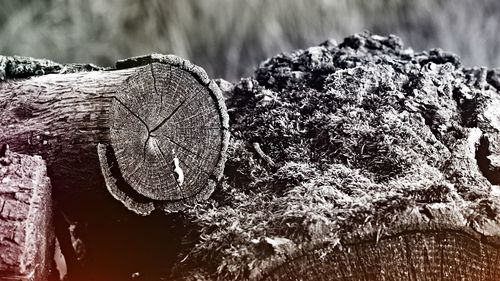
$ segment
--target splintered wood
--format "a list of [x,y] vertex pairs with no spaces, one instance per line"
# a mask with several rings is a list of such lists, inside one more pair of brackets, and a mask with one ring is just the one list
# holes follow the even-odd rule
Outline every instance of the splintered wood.
[[46,174],[45,162],[38,156],[30,156],[11,153],[7,151],[4,155],[0,155],[0,280],[17,280],[21,281],[34,280],[47,280],[52,262],[54,237],[52,225],[52,210],[50,181]]

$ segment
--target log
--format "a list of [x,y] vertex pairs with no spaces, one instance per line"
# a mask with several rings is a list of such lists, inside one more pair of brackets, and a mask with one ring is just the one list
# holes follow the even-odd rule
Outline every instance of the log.
[[52,214],[51,183],[47,175],[45,161],[38,156],[31,156],[14,153],[5,150],[5,145],[3,151],[0,151],[0,280],[36,281],[41,280],[47,280],[56,268],[52,268],[54,251],[54,232]]
[[[41,155],[47,162],[49,175],[52,181],[58,201],[70,213],[81,213],[93,207],[74,203],[80,201],[88,203],[103,197],[102,186],[106,186],[111,194],[129,209],[141,215],[148,215],[154,210],[173,212],[183,209],[186,205],[208,198],[222,175],[229,133],[226,109],[220,91],[201,68],[175,56],[150,55],[117,62],[116,69],[85,68],[93,71],[78,71],[66,74],[68,68],[51,66],[52,75],[41,71],[28,78],[22,78],[33,74],[16,75],[12,69],[25,69],[26,67],[12,67],[17,62],[5,63],[8,70],[5,82],[0,82],[0,143],[8,143],[14,152]],[[27,64],[25,59],[17,64]]]
[[186,212],[200,236],[182,250],[173,271],[174,280],[251,280],[255,281],[316,280],[478,280],[491,281],[500,279],[500,192],[498,176],[500,169],[500,104],[499,69],[462,68],[459,57],[438,49],[420,52],[405,49],[400,39],[394,36],[378,36],[365,32],[348,37],[338,45],[333,39],[311,48],[275,55],[258,66],[253,75],[234,84],[219,81],[227,100],[232,136],[225,173],[226,180],[214,198],[217,204],[204,204]]
[[263,267],[253,273],[257,280],[267,281],[304,280],[332,281],[349,280],[355,281],[360,280],[374,281],[379,280],[472,280],[491,281],[500,279],[500,264],[497,257],[500,250],[500,239],[486,236],[480,234],[469,227],[456,222],[434,220],[429,223],[420,222],[415,224],[395,225],[383,230],[379,229],[365,229],[354,232],[335,243],[324,243],[306,247],[279,261],[268,260]]
[[[86,145],[71,137],[73,147],[89,147],[81,153],[47,154],[48,158],[71,160],[75,170],[86,177],[55,189],[63,195],[88,188],[98,192],[89,176],[93,174],[124,204],[142,215],[154,208],[164,211],[145,217],[133,216],[118,220],[103,218],[104,208],[118,200],[109,200],[103,205],[84,200],[92,206],[80,212],[92,214],[87,237],[83,237],[90,254],[84,269],[92,279],[121,280],[132,278],[147,280],[425,280],[498,280],[500,273],[500,195],[496,173],[500,170],[500,121],[499,71],[480,68],[463,68],[457,56],[438,49],[416,53],[403,48],[401,39],[361,33],[348,37],[341,44],[331,41],[303,50],[276,55],[259,66],[252,77],[244,78],[234,85],[220,80],[229,108],[232,135],[223,180],[209,200],[167,216],[162,213],[182,208],[167,198],[181,194],[178,188],[186,185],[188,174],[178,153],[181,144],[164,128],[180,109],[174,106],[167,115],[148,114],[162,109],[163,97],[151,108],[143,99],[151,96],[133,95],[139,88],[155,92],[161,82],[154,74],[163,71],[148,57],[118,63],[116,70],[56,75],[64,78],[115,75],[122,78],[120,82],[109,86],[110,80],[91,78],[75,87],[88,96],[107,84],[109,88],[102,121],[92,128],[101,134],[99,124],[106,123],[102,139],[96,138],[97,133],[80,135]],[[167,162],[171,163],[168,175],[135,179],[135,172],[150,175],[135,164],[141,161],[153,164],[151,171],[163,170]],[[62,202],[81,208],[80,197],[67,198]],[[79,167],[77,158],[93,156],[89,166]],[[227,128],[221,120],[221,144],[227,139]],[[18,81],[10,70],[5,72],[8,84]],[[152,85],[138,86],[147,72]],[[163,190],[155,185],[158,179],[171,185]],[[41,137],[38,152],[43,153],[43,141],[58,146]],[[76,118],[82,124],[97,117]],[[91,80],[94,84],[83,92],[82,87]],[[18,80],[24,83],[49,76]]]

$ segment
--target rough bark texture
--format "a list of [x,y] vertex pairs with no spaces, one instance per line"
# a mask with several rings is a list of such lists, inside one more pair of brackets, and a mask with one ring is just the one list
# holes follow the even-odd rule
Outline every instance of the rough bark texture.
[[[123,202],[127,208],[141,214],[148,214],[157,209],[169,212],[181,209],[187,204],[208,198],[222,174],[228,137],[225,106],[217,86],[209,80],[203,70],[175,56],[154,55],[118,62],[117,68],[129,68],[105,71],[97,68],[79,68],[72,66],[65,67],[51,62],[41,63],[39,67],[35,66],[37,61],[5,59],[3,74],[8,78],[0,84],[0,142],[10,144],[12,151],[40,155],[47,161],[50,176],[56,191],[56,198],[68,213],[86,213],[80,208],[89,208],[75,202],[89,203],[96,198],[103,198],[103,172],[106,185],[113,196]],[[24,80],[16,78],[53,72],[53,68],[60,71],[56,74],[34,76]],[[101,148],[101,170],[99,165],[97,147],[99,143],[104,144]],[[90,72],[79,72],[67,74],[68,67],[72,70],[97,70]],[[120,169],[111,169],[116,163]]]
[[38,76],[48,74],[57,74],[72,73],[86,71],[91,71],[104,70],[105,68],[100,67],[90,64],[62,64],[44,59],[36,59],[28,57],[22,57],[16,56],[12,57],[8,56],[0,56],[0,81],[12,78],[26,78],[34,76]]
[[[252,77],[243,79],[235,85],[220,80],[230,117],[232,134],[224,174],[226,179],[205,202],[168,216],[129,217],[118,222],[89,209],[83,210],[95,218],[88,225],[90,235],[81,237],[87,247],[87,258],[82,261],[91,277],[106,280],[459,280],[499,280],[500,200],[499,194],[500,148],[500,82],[498,70],[462,67],[457,56],[438,50],[415,53],[394,36],[385,37],[362,33],[347,38],[340,44],[330,41],[308,49],[278,55],[262,63]],[[134,159],[119,159],[129,143],[123,143],[122,128],[143,140],[138,159],[156,162],[170,147],[154,133],[170,120],[169,115],[133,116],[144,109],[110,100],[106,113],[115,113],[117,123],[107,124],[109,140],[117,139],[121,152],[101,144],[99,154],[107,186],[119,198],[129,205],[116,187],[133,173],[134,164],[123,168],[129,172],[117,177],[116,166]],[[172,152],[174,178],[159,178],[172,186],[184,183]],[[149,207],[132,195],[134,209],[147,213]],[[130,93],[138,82],[132,78],[120,92]],[[170,188],[171,194],[150,193],[152,197],[167,198],[178,191]],[[123,68],[144,59],[124,61]],[[41,134],[38,147],[43,147],[44,138]]]
[[51,185],[47,173],[45,163],[39,156],[30,156],[13,153],[3,150],[0,156],[0,280],[38,281],[43,280],[48,280],[53,265],[54,235],[52,212]]
[[457,56],[438,49],[419,53],[404,48],[398,37],[385,37],[362,33],[346,38],[340,45],[332,40],[308,49],[278,55],[263,62],[252,77],[243,79],[235,85],[219,80],[227,100],[233,138],[230,142],[225,184],[214,194],[212,202],[187,211],[190,218],[197,226],[200,235],[180,255],[173,276],[181,280],[496,280],[500,272],[499,250],[500,224],[499,172],[500,103],[498,70],[462,67]]

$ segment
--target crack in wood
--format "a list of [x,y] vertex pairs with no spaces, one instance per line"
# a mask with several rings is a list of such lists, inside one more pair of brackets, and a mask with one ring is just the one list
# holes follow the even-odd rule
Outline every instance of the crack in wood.
[[[111,107],[113,119],[110,126],[109,141],[115,153],[116,164],[120,165],[120,173],[131,189],[148,198],[147,206],[143,206],[126,191],[114,187],[109,191],[130,209],[142,214],[149,213],[153,209],[168,211],[173,211],[185,208],[185,204],[205,199],[215,186],[212,180],[221,178],[221,163],[225,158],[217,154],[219,148],[225,149],[224,141],[227,131],[217,126],[219,121],[227,127],[227,121],[224,113],[225,107],[216,102],[222,102],[214,85],[207,86],[209,81],[202,79],[185,64],[179,65],[177,61],[174,65],[147,64],[121,83],[118,94],[109,96],[115,99]],[[168,162],[173,156],[175,160],[175,170]],[[179,119],[187,119],[186,123],[172,124]],[[220,140],[214,138],[219,132],[222,136]],[[170,149],[175,150],[170,157]],[[193,115],[192,120],[185,117]],[[183,177],[185,170],[188,178]],[[206,83],[200,83],[200,79]],[[179,158],[175,157],[176,152]]]
[[[193,167],[187,164],[182,158],[178,158],[181,163],[185,165],[183,166],[185,166],[190,169],[193,170]],[[198,170],[204,173],[208,176],[212,176],[210,175],[212,174],[202,169]]]
[[188,99],[184,99],[164,120],[150,131],[151,134],[163,126],[170,118],[174,116],[174,115],[179,109],[187,100]]
[[[195,100],[194,97],[195,96],[200,93],[201,90],[199,90],[197,91],[186,98],[167,116],[161,123],[152,129],[150,133],[152,133],[159,129],[174,116],[177,112],[187,101],[191,101]],[[185,119],[186,120],[193,117],[199,116],[201,114],[197,114],[193,116],[191,116]],[[173,123],[176,124],[180,122],[178,122]],[[177,86],[176,88],[175,92],[177,90]]]
[[[150,64],[150,68],[153,80],[153,87],[156,95],[158,95],[158,93],[156,79],[154,72],[153,64]],[[164,95],[160,95],[160,110],[163,102],[162,96]]]
[[142,203],[147,203],[155,200],[153,200],[139,193],[132,188],[122,176],[118,163],[116,159],[113,147],[109,145],[106,145],[105,156],[105,163],[101,163],[101,165],[105,165],[105,168],[108,169],[112,177],[115,179],[117,188],[132,198],[135,202]]
[[145,126],[149,133],[149,127],[146,122],[135,113],[125,104],[119,99],[115,96],[116,97],[112,97],[121,104],[129,112],[135,117]]
[[[147,149],[148,143],[154,135],[152,134],[164,126],[179,110],[184,105],[189,101],[192,101],[194,96],[200,93],[201,90],[197,90],[196,92],[192,94],[181,102],[162,122],[152,129],[150,131],[148,124],[137,114],[130,108],[126,104],[116,97],[114,97],[117,101],[121,105],[131,114],[137,119],[146,127],[147,133],[147,137],[144,143],[143,148],[142,154],[142,158],[143,165],[146,160]],[[175,141],[167,135],[161,135],[172,143],[177,146],[191,154],[202,160],[207,160],[202,157],[198,155],[193,151]],[[185,196],[183,191],[174,175],[170,173],[173,176],[182,198],[183,199],[190,198]],[[158,91],[156,83],[156,78],[154,74],[153,66],[151,64],[151,68],[155,93],[158,95]],[[165,161],[167,161],[165,155],[159,146],[159,144],[155,142],[154,145],[157,149]],[[182,161],[187,167],[192,168],[183,161]],[[201,170],[206,174],[208,175],[208,172]],[[203,114],[208,114],[204,110]],[[138,170],[137,168],[133,171],[135,172]]]
[[[143,161],[145,161],[146,150],[147,144],[151,136],[152,131],[150,131],[149,127],[145,121],[139,116],[134,112],[125,104],[119,99],[116,97],[112,97],[116,100],[131,114],[137,119],[145,126],[148,133],[146,140],[144,143],[143,150]],[[156,90],[156,85],[155,87],[155,92]]]
[[173,139],[166,135],[164,135],[167,139],[168,140],[174,144],[178,146],[182,149],[191,154],[202,160],[208,160],[204,158],[198,155],[198,154],[184,146],[177,142],[173,140]]

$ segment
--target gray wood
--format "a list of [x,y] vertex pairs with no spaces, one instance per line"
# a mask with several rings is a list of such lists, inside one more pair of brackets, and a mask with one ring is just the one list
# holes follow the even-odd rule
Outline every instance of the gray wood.
[[[8,143],[15,152],[40,155],[47,161],[50,176],[57,191],[57,197],[65,208],[81,212],[82,206],[77,206],[78,199],[89,196],[102,196],[102,188],[105,184],[113,196],[124,203],[126,207],[140,214],[148,214],[157,209],[169,212],[184,208],[186,204],[205,199],[210,195],[222,174],[229,135],[227,113],[220,91],[201,68],[175,56],[150,55],[118,62],[115,70],[42,75],[24,79],[8,79],[0,83],[0,143]],[[101,151],[110,151],[106,154],[101,152],[101,168],[97,148],[98,144],[102,144]]]
[[45,162],[38,156],[30,156],[17,154],[6,151],[0,151],[6,153],[0,153],[0,280],[17,280],[21,281],[34,280],[47,280],[51,270],[54,246],[54,231],[52,223],[51,183],[47,176]]
[[487,239],[468,227],[436,223],[425,225],[403,225],[391,228],[390,232],[377,237],[377,231],[354,237],[343,239],[339,244],[331,245],[325,244],[298,253],[284,262],[263,272],[264,277],[258,280],[272,280],[276,281],[293,280],[343,281],[376,280],[410,281],[425,280],[470,280],[491,281],[500,280],[500,262],[498,258],[500,243]]

